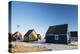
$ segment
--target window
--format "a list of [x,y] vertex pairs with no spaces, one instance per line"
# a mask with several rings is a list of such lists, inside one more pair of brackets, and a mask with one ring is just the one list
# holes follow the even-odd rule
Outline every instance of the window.
[[59,40],[59,35],[56,35],[54,36],[55,40]]

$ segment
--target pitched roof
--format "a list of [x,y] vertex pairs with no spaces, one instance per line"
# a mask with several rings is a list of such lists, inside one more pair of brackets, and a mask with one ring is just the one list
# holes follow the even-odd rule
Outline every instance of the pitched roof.
[[16,32],[12,35],[11,39],[12,38],[11,40],[14,41],[23,39],[22,38],[22,34],[20,32]]
[[28,31],[24,36],[28,36],[33,30],[34,32],[34,29],[32,29]]
[[47,32],[45,33],[48,34],[66,34],[67,32],[68,24],[61,24],[63,25],[58,25],[50,26]]
[[17,31],[17,32],[15,32],[12,36],[18,35],[16,34],[19,33],[19,36],[23,36],[22,35],[21,33]]

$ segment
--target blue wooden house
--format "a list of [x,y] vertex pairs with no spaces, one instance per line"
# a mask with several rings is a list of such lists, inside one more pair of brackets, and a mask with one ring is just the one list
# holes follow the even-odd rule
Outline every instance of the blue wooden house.
[[58,25],[50,26],[47,32],[46,33],[45,37],[46,43],[58,43],[67,44],[71,42],[71,38],[69,34],[68,36],[68,24],[61,24],[63,25]]

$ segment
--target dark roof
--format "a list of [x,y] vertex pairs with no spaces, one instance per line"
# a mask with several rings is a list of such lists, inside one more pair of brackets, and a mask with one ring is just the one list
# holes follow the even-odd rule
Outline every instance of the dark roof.
[[39,35],[41,34],[36,34]]
[[37,34],[38,37],[42,35],[38,34]]
[[23,35],[21,33],[17,31],[17,32],[14,33],[13,36],[17,34],[18,32],[21,37]]
[[67,32],[68,24],[61,24],[63,25],[58,25],[50,26],[47,32],[45,33],[48,34],[66,34]]
[[34,32],[34,29],[32,29],[28,31],[24,36],[28,36],[33,30]]
[[72,31],[70,32],[72,37],[78,37],[78,32],[76,31]]
[[[22,38],[22,34],[21,33],[17,31],[18,32],[16,32],[9,37],[9,41],[14,41],[23,39]],[[19,35],[16,34],[19,33]]]

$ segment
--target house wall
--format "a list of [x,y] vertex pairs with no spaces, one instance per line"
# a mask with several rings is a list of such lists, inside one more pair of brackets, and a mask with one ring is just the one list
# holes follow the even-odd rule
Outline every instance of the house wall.
[[32,34],[33,34],[36,39],[37,37],[37,33],[33,31]]
[[71,38],[72,38],[70,34],[71,33],[67,33],[67,43],[71,43]]
[[72,37],[72,41],[78,41],[78,37]]
[[25,36],[23,41],[29,41],[29,37],[27,36]]
[[29,36],[29,40],[31,41],[36,40],[38,39],[37,34],[33,31]]
[[59,35],[59,39],[57,40],[55,40],[55,36],[54,35],[52,36],[46,36],[46,42],[49,43],[66,43],[67,45],[67,35]]

